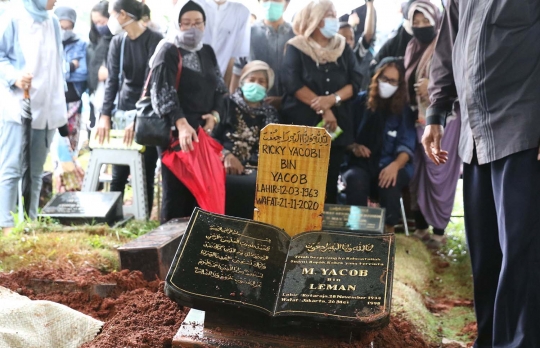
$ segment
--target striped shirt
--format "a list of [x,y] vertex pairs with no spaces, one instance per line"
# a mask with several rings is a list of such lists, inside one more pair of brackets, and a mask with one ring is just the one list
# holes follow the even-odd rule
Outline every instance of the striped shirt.
[[475,149],[480,164],[490,163],[515,153],[537,147],[540,143],[540,43],[540,1],[514,0],[449,0],[432,62],[429,91],[431,98],[431,105],[427,112],[427,124],[444,124],[444,119],[451,109],[454,102],[460,100],[462,124],[459,149],[460,155],[465,163],[470,163]]

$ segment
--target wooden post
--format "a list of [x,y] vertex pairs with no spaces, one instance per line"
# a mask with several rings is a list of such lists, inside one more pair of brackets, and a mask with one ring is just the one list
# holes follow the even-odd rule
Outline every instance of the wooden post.
[[308,231],[321,230],[326,190],[327,173],[328,169],[331,144],[331,138],[325,129],[321,128],[298,126],[270,124],[261,131],[254,220],[271,224],[283,229],[291,236]]

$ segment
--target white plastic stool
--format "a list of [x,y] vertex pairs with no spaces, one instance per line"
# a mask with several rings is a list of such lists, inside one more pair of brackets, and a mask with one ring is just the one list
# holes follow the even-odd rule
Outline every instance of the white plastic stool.
[[94,149],[89,160],[87,172],[84,178],[82,192],[95,192],[99,184],[100,170],[103,164],[122,165],[129,166],[131,175],[131,183],[133,190],[133,200],[131,206],[124,206],[124,215],[131,214],[138,220],[143,220],[147,219],[148,211],[146,195],[146,178],[145,168],[143,164],[143,156],[138,150],[126,149]]

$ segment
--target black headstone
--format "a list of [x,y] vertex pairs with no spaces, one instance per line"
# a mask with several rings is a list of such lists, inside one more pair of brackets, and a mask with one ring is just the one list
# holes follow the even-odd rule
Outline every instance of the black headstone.
[[43,209],[40,216],[53,218],[66,225],[92,223],[106,223],[111,225],[123,219],[122,197],[120,192],[68,192],[56,195]]
[[[297,321],[309,325],[320,322],[342,326],[364,327],[382,325],[388,321],[391,305],[395,239],[393,234],[368,234],[360,232],[320,231],[307,232],[291,237],[279,228],[254,221],[213,214],[196,209],[187,228],[167,276],[165,290],[166,294],[181,304],[192,308],[209,311],[223,309],[223,313],[231,313],[229,305],[245,311],[257,312],[273,318],[274,323],[288,325]],[[237,319],[239,311],[234,311]]]
[[384,233],[385,223],[385,209],[380,208],[376,208],[356,206],[325,204],[323,216],[323,230],[348,231],[358,231]]

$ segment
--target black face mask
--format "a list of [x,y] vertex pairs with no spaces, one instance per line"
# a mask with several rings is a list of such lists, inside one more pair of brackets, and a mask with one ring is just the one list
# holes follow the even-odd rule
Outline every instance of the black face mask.
[[428,44],[431,43],[436,36],[436,32],[434,27],[432,26],[428,26],[430,27],[424,27],[420,28],[414,27],[412,28],[413,32],[413,36],[420,42],[424,44]]

